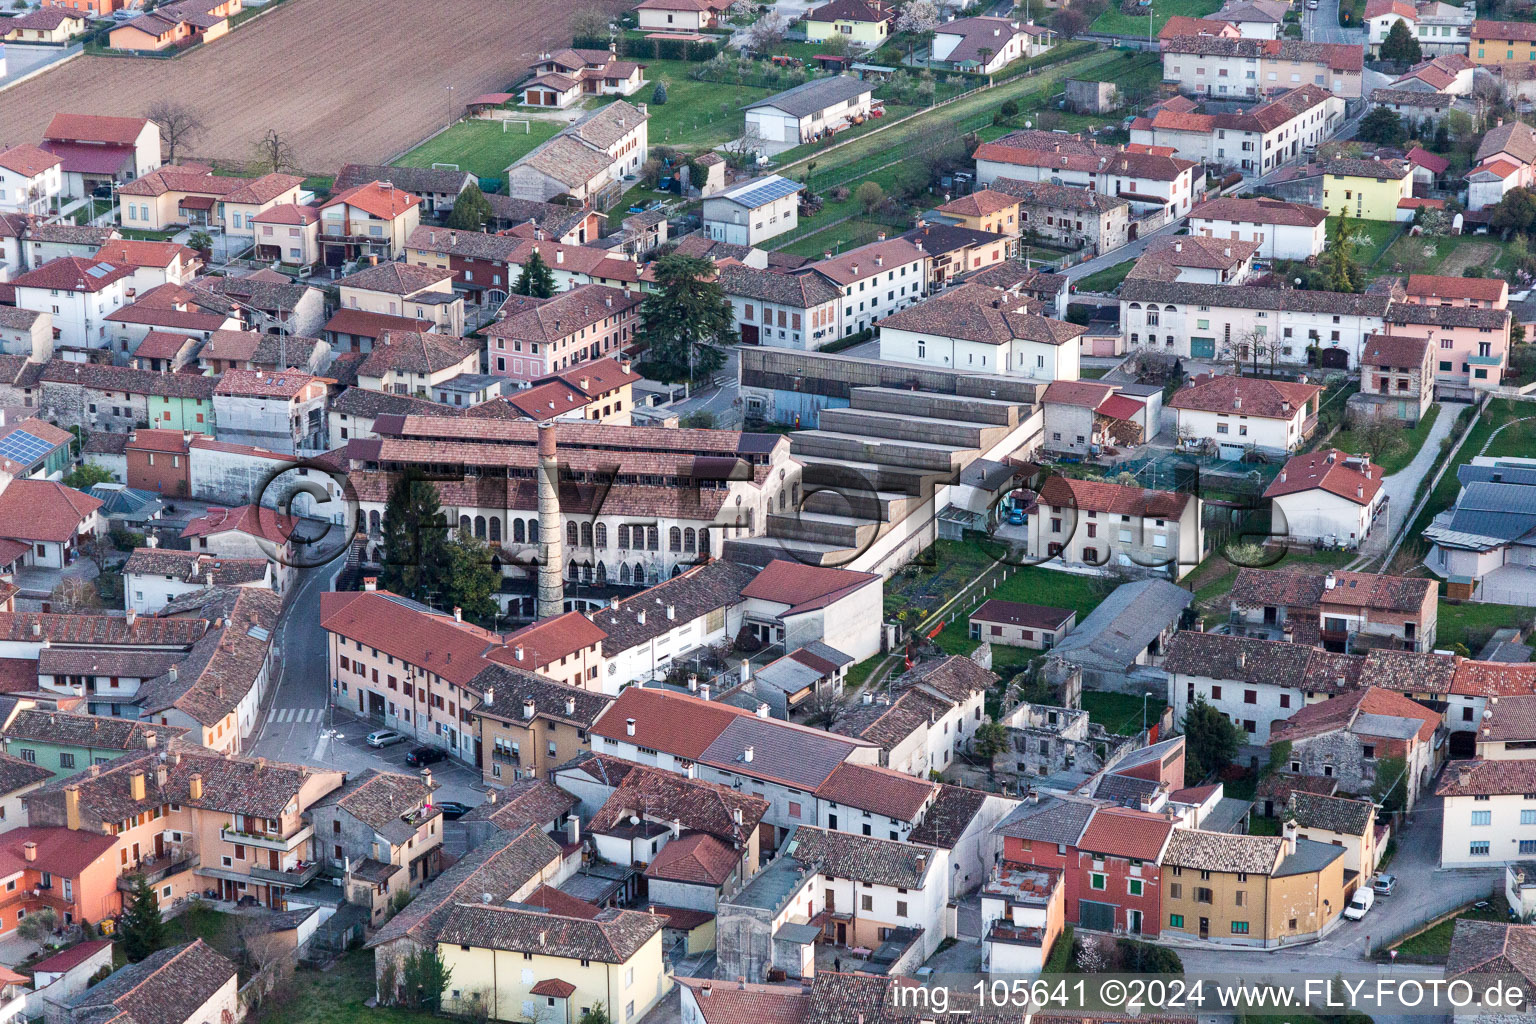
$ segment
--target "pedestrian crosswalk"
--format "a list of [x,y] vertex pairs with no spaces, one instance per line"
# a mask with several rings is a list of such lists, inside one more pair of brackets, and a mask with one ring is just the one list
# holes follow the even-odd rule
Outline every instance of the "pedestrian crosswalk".
[[310,723],[318,721],[323,714],[325,708],[295,708],[294,707],[273,709],[268,720],[272,723]]

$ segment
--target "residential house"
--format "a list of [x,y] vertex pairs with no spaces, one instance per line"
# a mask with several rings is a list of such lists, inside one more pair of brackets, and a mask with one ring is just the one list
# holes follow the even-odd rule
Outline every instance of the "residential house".
[[74,257],[60,257],[17,276],[9,283],[15,290],[16,304],[19,308],[51,315],[54,346],[80,350],[103,350],[110,347],[108,317],[124,305],[128,280],[135,272],[132,267]]
[[217,379],[195,374],[157,372],[102,364],[69,362],[55,359],[44,364],[37,379],[41,391],[36,401],[40,413],[52,419],[80,423],[93,433],[108,432],[128,433],[143,423],[155,423],[161,428],[197,433],[212,433],[214,422],[212,399]]
[[1474,167],[1466,174],[1468,210],[1476,212],[1497,204],[1510,190],[1519,187],[1530,188],[1536,179],[1536,171],[1532,165],[1536,158],[1536,132],[1520,120],[1496,125],[1484,134],[1474,157]]
[[1022,228],[1018,217],[1020,201],[1014,197],[996,189],[983,188],[952,200],[937,208],[937,212],[944,220],[974,230],[1016,238],[1021,234]]
[[0,492],[0,538],[27,545],[21,564],[43,568],[62,569],[75,561],[81,545],[106,531],[98,510],[103,503],[99,500],[56,481],[25,478],[10,480]]
[[427,397],[432,389],[461,374],[476,374],[480,367],[480,341],[432,333],[386,331],[357,367],[357,386],[365,389],[419,397]]
[[252,216],[249,221],[255,240],[256,258],[263,260],[274,260],[289,266],[312,267],[321,261],[319,238],[320,213],[316,206],[288,203],[274,205]]
[[[52,358],[53,350],[52,318],[50,313],[9,306],[0,306],[0,355],[19,358],[23,365],[45,363]],[[8,363],[4,372],[7,384],[16,377]]]
[[0,473],[6,479],[25,478],[58,480],[69,470],[73,459],[71,447],[75,440],[74,434],[35,417],[0,424]]
[[1324,389],[1312,384],[1237,376],[1200,374],[1165,403],[1177,416],[1176,432],[1181,442],[1195,440],[1220,448],[1259,449],[1269,453],[1290,454],[1305,444],[1316,429],[1319,397]]
[[1023,23],[1007,17],[977,16],[957,19],[943,23],[935,30],[932,45],[932,60],[944,62],[953,69],[988,75],[997,73],[1016,60],[1035,56],[1049,49],[1054,38],[1053,32],[1030,21]]
[[[62,193],[62,160],[57,155],[34,145],[24,144],[0,151],[0,211],[47,216]],[[64,12],[44,8],[23,17],[31,19],[64,23],[79,21]],[[5,24],[15,32],[40,31],[19,25],[25,19],[11,19]]]
[[390,261],[404,253],[407,240],[419,224],[421,201],[419,197],[386,181],[375,181],[335,193],[319,207],[320,227],[318,236],[323,262],[328,266],[339,266],[354,259],[380,257]]
[[698,32],[717,26],[721,15],[728,5],[722,0],[644,0],[634,7],[638,26],[643,32],[683,33]]
[[1385,850],[1384,835],[1388,828],[1377,823],[1376,805],[1371,799],[1352,799],[1297,789],[1292,792],[1285,811],[1296,826],[1298,839],[1343,846],[1346,850],[1345,879],[1346,893],[1369,882]]
[[401,262],[387,262],[371,266],[340,279],[337,283],[341,305],[348,309],[395,316],[404,316],[431,323],[434,329],[453,336],[462,336],[464,325],[464,298],[452,289],[453,274],[445,270],[432,269]]
[[451,211],[458,196],[475,180],[474,175],[465,170],[347,163],[342,166],[332,184],[332,191],[339,192],[376,182],[389,182],[394,188],[401,189],[419,198],[426,212],[442,216]]
[[1256,243],[1256,258],[1268,260],[1279,259],[1304,260],[1321,253],[1326,243],[1326,210],[1272,199],[1225,196],[1202,204],[1191,212],[1188,222],[1192,236]]
[[804,16],[806,39],[816,44],[834,36],[844,38],[849,44],[866,49],[876,49],[885,43],[891,34],[897,13],[881,0],[835,0],[829,3],[810,9]]
[[1251,177],[1266,174],[1275,168],[1300,157],[1332,136],[1344,118],[1344,100],[1321,86],[1308,83],[1284,92],[1244,113],[1214,113],[1176,112],[1163,107],[1150,116],[1133,120],[1130,133],[1132,143],[1174,148],[1174,156],[1220,167],[1231,167]]
[[[243,276],[226,275],[216,278],[197,280],[194,287],[209,294],[211,302],[227,302],[235,308],[243,326],[248,330],[270,335],[282,335],[292,346],[317,337],[322,330],[325,318],[325,298],[320,289],[294,280],[269,268]],[[285,365],[305,368],[307,364],[295,356]],[[318,370],[323,366],[317,362],[311,369]]]
[[1161,39],[1164,83],[1175,83],[1179,91],[1187,95],[1206,95],[1214,98],[1253,99],[1306,84],[1319,86],[1344,99],[1358,99],[1362,94],[1363,48],[1356,44],[1329,43],[1287,39],[1230,38],[1213,35],[1187,35]]
[[1477,65],[1525,62],[1536,62],[1536,33],[1525,23],[1513,21],[1498,21],[1478,19],[1472,25],[1468,56]]
[[1038,130],[1016,131],[978,147],[973,156],[977,165],[977,184],[993,188],[1000,177],[1086,188],[1127,199],[1137,217],[1152,214],[1167,218],[1189,213],[1196,194],[1196,162],[1177,158],[1163,148],[1102,146],[1077,136]]
[[1164,856],[1162,905],[1167,914],[1166,929],[1225,944],[1271,948],[1302,937],[1325,934],[1339,919],[1345,904],[1344,866],[1347,858],[1344,848],[1297,838],[1292,828],[1282,837],[1220,833],[1189,829],[1174,829]]
[[[216,330],[197,349],[197,369],[211,376],[221,376],[230,370],[277,372],[291,368],[314,373],[330,359],[330,349],[323,340],[311,337],[263,334],[248,330]],[[139,353],[143,352],[145,343],[141,343]]]
[[1536,703],[1532,695],[1513,694],[1501,696],[1494,694],[1486,702],[1483,716],[1476,734],[1476,757],[1486,760],[1520,759],[1526,757],[1536,738],[1530,726],[1528,717]]
[[1060,558],[1063,563],[1096,566],[1113,563],[1126,568],[1136,567],[1180,578],[1203,558],[1205,548],[1200,499],[1193,495],[1131,487],[1103,482],[1052,477],[1040,491],[1037,512],[1030,517],[1029,551],[1032,557],[1042,559]]
[[948,851],[800,825],[785,842],[780,855],[798,862],[814,890],[813,907],[826,911],[821,928],[824,940],[836,945],[875,948],[888,941],[896,943],[898,951],[915,944],[917,962],[926,959],[947,936],[948,927],[943,912],[948,890]]
[[1387,497],[1381,487],[1384,471],[1364,456],[1352,456],[1334,448],[1293,456],[1262,495],[1271,501],[1272,516],[1271,536],[1336,543],[1357,547],[1368,537],[1386,504]]
[[273,567],[266,558],[230,558],[213,556],[205,553],[153,547],[135,549],[123,566],[124,584],[128,607],[141,614],[156,614],[178,597],[212,586],[258,587],[275,590]]
[[454,288],[466,292],[475,301],[498,305],[507,299],[519,275],[511,256],[526,247],[527,238],[520,235],[448,230],[427,225],[416,228],[407,242],[407,260],[417,266],[451,272]]
[[[563,291],[580,284],[599,284],[624,290],[640,290],[642,279],[642,268],[631,254],[592,246],[567,245],[545,240],[522,238],[521,244],[513,247],[507,256],[509,280],[515,282],[526,262],[536,253],[551,271],[556,291]],[[509,297],[509,301],[522,303],[527,297]]]
[[1389,159],[1337,157],[1326,162],[1323,167],[1323,205],[1332,215],[1344,215],[1365,220],[1394,221],[1399,219],[1398,212],[1400,201],[1412,198],[1412,168],[1406,161]]
[[1217,12],[1205,18],[1237,27],[1241,38],[1274,40],[1280,38],[1285,15],[1289,9],[1287,5],[1277,0],[1238,0],[1226,4]]
[[1352,398],[1350,405],[1375,418],[1383,418],[1415,424],[1424,416],[1434,399],[1433,346],[1428,338],[1400,337],[1383,333],[1368,336],[1362,355],[1360,398]]
[[489,231],[502,232],[516,228],[530,226],[544,232],[547,238],[564,245],[579,246],[598,239],[606,220],[601,213],[588,207],[567,206],[562,204],[521,199],[494,193],[485,197],[492,208],[492,218],[485,228]]
[[262,370],[227,369],[213,393],[213,409],[220,440],[260,446],[279,453],[295,453],[305,449],[320,448],[324,445],[326,388],[325,379],[290,369],[269,374]]
[[203,265],[201,258],[196,251],[179,243],[115,239],[102,245],[93,256],[95,260],[133,268],[133,276],[130,283],[136,294],[148,292],[164,284],[186,285],[196,278]]
[[191,519],[180,536],[188,541],[192,550],[221,558],[259,559],[264,558],[273,560],[277,590],[284,590],[293,569],[293,546],[296,521],[292,517],[262,506],[248,505],[234,508],[209,506],[205,514]]
[[9,222],[19,227],[18,239],[21,246],[17,252],[20,267],[37,268],[56,258],[67,257],[90,258],[103,243],[120,236],[118,230],[111,226],[80,225],[63,221],[49,222],[13,214]]
[[733,244],[752,246],[775,236],[797,229],[799,196],[805,187],[802,183],[777,175],[767,175],[736,184],[705,197],[702,212],[704,232],[711,238]]
[[628,96],[638,92],[644,83],[644,65],[618,59],[612,48],[607,50],[568,48],[551,53],[543,53],[531,67],[534,78],[519,85],[523,105],[566,107],[585,96],[608,95]]
[[484,328],[487,369],[494,376],[530,381],[606,359],[617,359],[631,347],[641,301],[640,293],[596,284],[582,284],[544,300],[513,295],[502,308],[504,316]]
[[[1291,773],[1338,780],[1340,792],[1380,800],[1380,786],[1399,784],[1404,807],[1410,811],[1444,762],[1446,737],[1441,713],[1399,693],[1375,687],[1363,687],[1304,706],[1271,729],[1271,743],[1290,743],[1289,769]],[[1401,759],[1400,779],[1381,776],[1381,764],[1388,758]]]
[[1433,650],[1437,630],[1438,592],[1432,580],[1336,570],[1274,569],[1242,568],[1232,584],[1230,621],[1245,623],[1252,635],[1262,635],[1265,629],[1300,641],[1340,652],[1381,647],[1415,651]]
[[413,894],[425,888],[441,871],[443,817],[434,800],[435,785],[426,771],[422,776],[381,772],[368,767],[310,806],[308,816],[314,832],[308,862],[314,871],[325,865],[340,878],[347,901],[368,911],[370,928],[382,924],[402,892]]
[[30,762],[19,756],[0,752],[0,820],[7,828],[27,826],[27,818],[24,797],[54,777],[54,772],[45,766]]
[[145,337],[152,331],[178,331],[188,333],[205,341],[218,331],[237,329],[241,322],[230,300],[200,290],[196,292],[175,284],[164,284],[129,298],[133,300],[105,317],[113,337],[112,348],[118,355],[131,356]]
[[1065,888],[1061,873],[1052,869],[1004,861],[994,867],[995,877],[988,880],[981,893],[982,973],[1036,974],[1042,971],[1063,929]]
[[233,1018],[239,1012],[238,975],[235,964],[199,938],[189,942],[159,950],[136,963],[122,967],[69,1001],[64,1020],[76,1024],[95,1019],[135,1018],[146,1015],[158,1015],[168,1024],[192,1024],[229,1015]]
[[586,688],[572,686],[528,672],[497,664],[482,669],[469,683],[481,696],[470,712],[478,729],[476,737],[484,782],[492,786],[507,786],[519,780],[546,778],[555,766],[564,764],[590,748],[586,733],[612,699]]
[[898,237],[853,248],[835,257],[817,262],[796,273],[819,276],[841,291],[842,298],[840,319],[843,337],[873,327],[877,321],[918,301],[926,295],[928,254],[917,243]]
[[742,344],[815,350],[843,336],[838,327],[842,290],[821,274],[788,274],[736,264],[727,264],[719,268],[716,279],[732,305],[738,334]]
[[117,191],[122,198],[120,208],[122,226],[136,230],[157,231],[180,227],[216,227],[235,234],[245,234],[250,230],[249,217],[277,205],[296,203],[304,178],[275,172],[253,179],[216,175],[208,165],[187,164],[163,167],[120,187]]
[[152,13],[144,14],[114,28],[109,35],[109,44],[114,50],[150,52],[184,48],[218,39],[229,32],[229,18],[243,9],[242,0],[176,0],[157,7]]
[[1018,232],[1031,232],[1045,241],[1055,241],[1092,250],[1093,254],[1103,254],[1124,245],[1130,239],[1131,203],[1121,196],[1103,193],[1089,187],[1071,187],[1046,181],[1030,181],[1007,177],[1000,177],[993,180],[985,191],[1006,196],[1017,205]]
[[1076,610],[995,599],[986,600],[968,618],[970,636],[988,643],[1042,650],[1050,650],[1068,634],[1076,623]]
[[1429,305],[1408,302],[1393,304],[1384,319],[1390,334],[1427,339],[1431,344],[1435,366],[1436,387],[1441,393],[1470,394],[1499,385],[1508,362],[1512,314],[1506,309],[1441,304]]
[[1008,237],[949,224],[921,222],[917,227],[901,235],[928,254],[928,285],[930,292],[935,292],[967,273],[1003,263],[1014,251],[1014,241]]
[[1030,312],[1038,306],[1033,299],[1007,297],[1005,293],[978,285],[962,285],[878,320],[881,359],[897,362],[1022,376],[1046,381],[1075,380],[1079,377],[1080,338],[1085,328]]
[[[149,118],[113,117],[90,114],[56,113],[45,131],[41,148],[61,157],[65,196],[84,199],[97,185],[127,182],[152,172],[162,165],[160,128]],[[100,3],[105,7],[116,8],[116,0],[84,0],[87,4]]]
[[[122,755],[160,748],[183,731],[106,715],[80,714],[33,707],[14,710],[0,733],[9,753],[7,763],[20,759],[31,771],[11,773],[38,783],[79,774],[94,765],[98,767]],[[127,667],[126,648],[114,650],[80,647],[38,654],[41,685],[54,690],[77,686],[93,690],[75,679],[88,679],[94,684],[99,676],[64,674],[66,669],[79,667],[56,655],[69,654],[72,660],[95,659],[104,668]],[[140,650],[133,653],[145,660],[163,664],[180,660],[181,650]]]
[[[634,403],[632,387],[641,377],[629,367],[628,360],[594,360],[530,382],[529,386],[479,404],[469,411],[471,415],[497,416],[505,411],[518,418],[541,420],[552,418],[584,419],[624,426],[630,425]],[[448,394],[435,395],[440,401],[448,401]],[[454,394],[452,403],[457,404],[458,395]]]
[[746,128],[749,136],[771,143],[805,144],[871,115],[873,84],[853,77],[840,75],[815,79],[745,106]]
[[[614,187],[624,175],[636,173],[648,156],[648,133],[646,104],[633,105],[621,98],[589,112],[507,168],[510,197],[541,202],[565,193],[585,202],[610,186]],[[705,4],[714,0],[654,0],[663,3]]]
[[1479,759],[1452,761],[1441,775],[1435,793],[1443,799],[1444,815],[1440,861],[1442,868],[1505,864],[1528,858],[1536,849],[1536,815],[1531,812],[1528,795],[1536,792],[1536,760],[1491,760]]
[[1057,380],[1048,385],[1041,399],[1044,412],[1043,450],[1051,452],[1089,454],[1096,445],[1117,443],[1135,444],[1147,439],[1147,430],[1159,430],[1157,413],[1150,405],[1123,394],[1113,385],[1081,380]]
[[1187,358],[1211,359],[1217,356],[1219,338],[1222,348],[1245,339],[1266,339],[1280,364],[1307,365],[1313,357],[1321,367],[1343,369],[1357,366],[1365,337],[1382,330],[1391,300],[1387,295],[1353,294],[1271,288],[1249,285],[1239,288],[1176,281],[1168,282],[1142,278],[1124,281],[1120,293],[1120,321],[1131,347],[1143,347]]
[[62,44],[85,31],[91,20],[78,12],[68,10],[61,5],[43,5],[20,16],[9,19],[4,26],[5,31],[0,31],[0,38],[11,41]]

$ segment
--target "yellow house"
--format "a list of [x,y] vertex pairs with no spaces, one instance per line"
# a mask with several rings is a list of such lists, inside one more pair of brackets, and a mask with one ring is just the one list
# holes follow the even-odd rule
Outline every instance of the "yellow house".
[[883,45],[889,39],[895,15],[881,0],[832,0],[832,2],[811,11],[805,17],[807,40],[814,43],[823,41],[834,36],[841,36],[854,46],[870,49]]
[[42,7],[20,17],[9,19],[0,25],[0,40],[25,42],[61,43],[84,31],[90,21],[78,11],[72,12],[61,7]]
[[1161,877],[1164,929],[1231,945],[1269,947],[1320,936],[1335,922],[1345,905],[1344,869],[1347,858],[1344,847],[1296,838],[1295,825],[1288,825],[1285,837],[1232,834],[1177,828],[1170,837]]
[[1505,63],[1525,63],[1536,62],[1536,23],[1478,20],[1473,25],[1468,55],[1475,65],[1489,65]]
[[952,218],[961,226],[975,230],[1017,238],[1020,234],[1019,206],[1021,202],[1018,198],[990,189],[981,189],[968,195],[962,196],[939,207],[938,212]]
[[663,961],[662,917],[638,911],[607,909],[590,918],[540,912],[498,904],[459,904],[451,912],[438,936],[438,950],[451,981],[443,1002],[449,1010],[496,1020],[534,1020],[575,1024],[600,1003],[614,1022],[636,1022],[671,991],[672,981]]
[[301,190],[303,177],[274,172],[252,179],[214,174],[209,166],[198,164],[165,166],[119,188],[121,223],[125,228],[156,231],[184,227],[201,228],[217,225],[232,234],[250,234],[253,228],[250,218],[275,206],[295,203]]
[[1410,164],[1401,160],[1335,158],[1324,165],[1323,205],[1330,215],[1344,214],[1359,219],[1394,221],[1398,219],[1399,203],[1412,197],[1412,174]]

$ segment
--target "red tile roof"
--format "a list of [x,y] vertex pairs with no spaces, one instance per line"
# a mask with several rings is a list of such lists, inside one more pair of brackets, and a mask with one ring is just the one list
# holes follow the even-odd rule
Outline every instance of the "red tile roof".
[[1019,202],[1017,198],[995,190],[984,188],[951,201],[938,208],[940,212],[956,216],[978,217],[997,213],[1017,206]]
[[15,478],[0,494],[0,535],[17,540],[65,543],[78,532],[81,523],[103,505],[102,501],[54,481]]
[[[754,717],[751,712],[733,706],[662,691],[632,687],[622,691],[618,698],[592,727],[592,733],[617,741],[668,752],[695,761],[725,729],[733,721],[741,717]],[[635,719],[634,735],[627,734],[627,719]]]
[[796,561],[774,559],[741,591],[741,597],[758,599],[791,606],[782,614],[791,615],[824,607],[867,585],[880,582],[881,577],[876,574],[836,568],[807,565]]
[[1508,299],[1508,284],[1500,278],[1471,278],[1416,274],[1411,274],[1408,279],[1406,290],[1407,295],[1428,298],[1442,298],[1497,302]]
[[321,624],[324,629],[385,652],[461,686],[467,686],[488,663],[484,653],[501,642],[501,636],[468,623],[456,622],[451,615],[434,613],[385,591],[324,593],[321,597]]
[[1094,814],[1077,844],[1079,848],[1087,851],[1131,858],[1149,862],[1157,862],[1176,823],[1162,816],[1129,809],[1111,808],[1100,808]]
[[563,999],[568,998],[577,991],[577,985],[558,979],[547,979],[539,982],[530,988],[530,995],[552,997]]
[[184,433],[178,430],[145,428],[136,430],[130,434],[126,449],[185,454],[189,449],[189,443]]
[[1048,385],[1042,398],[1042,404],[1071,405],[1095,410],[1115,392],[1111,386],[1088,381],[1054,381]]
[[[701,1024],[806,1024],[811,1020],[812,994],[798,986],[775,985],[692,978],[678,976],[678,983],[690,989],[703,1015]],[[874,1024],[879,1007],[870,1007],[871,1012],[867,1019]]]
[[[0,834],[0,874],[9,875],[29,869],[40,872],[46,870],[59,877],[77,879],[85,869],[110,852],[116,841],[115,837],[61,827],[23,827]],[[27,861],[24,848],[28,842],[36,844],[36,860]]]
[[1264,198],[1253,198],[1228,196],[1205,203],[1191,211],[1190,220],[1216,220],[1274,224],[1279,225],[1315,227],[1325,221],[1328,214],[1324,210],[1299,204]]
[[1283,722],[1276,722],[1271,741],[1290,740],[1351,727],[1360,714],[1418,720],[1421,724],[1416,736],[1419,741],[1426,742],[1432,739],[1442,720],[1442,715],[1400,693],[1374,686],[1364,688],[1330,697],[1324,701],[1304,706]]
[[740,858],[736,851],[712,835],[697,832],[668,841],[654,857],[644,872],[647,878],[694,884],[705,884],[718,887],[727,881],[738,865]]
[[1243,416],[1287,420],[1304,411],[1308,404],[1325,389],[1316,385],[1231,375],[1210,376],[1202,374],[1194,378],[1189,385],[1175,393],[1167,403],[1169,408],[1218,413],[1237,413]]
[[169,331],[149,330],[134,352],[135,359],[172,359],[189,343],[195,343],[196,339],[187,334]]
[[391,220],[420,204],[420,198],[399,188],[387,187],[378,182],[370,182],[339,193],[320,206],[321,210],[343,203],[354,206],[375,217]]
[[837,766],[817,790],[818,798],[884,815],[898,821],[913,821],[937,791],[937,785],[888,768],[860,764],[844,763]]
[[113,239],[103,244],[94,255],[94,259],[124,266],[166,268],[179,257],[183,266],[199,258],[196,251],[187,246],[172,242],[125,239]]
[[261,370],[229,369],[224,372],[214,394],[228,396],[292,398],[302,392],[317,377],[291,369],[267,371]]
[[1347,454],[1336,449],[1326,449],[1293,456],[1264,493],[1264,497],[1273,498],[1318,488],[1361,505],[1369,504],[1380,489],[1383,470],[1379,465],[1367,464],[1363,472],[1358,461],[1346,465]]
[[324,326],[323,330],[327,332],[375,338],[390,330],[431,331],[436,326],[427,321],[404,317],[345,308],[337,311]]
[[1521,695],[1536,693],[1536,664],[1504,663],[1458,660],[1451,688],[1451,693],[1490,697]]
[[233,531],[264,539],[279,545],[285,544],[295,529],[295,519],[271,509],[254,505],[247,505],[234,508],[210,506],[205,515],[191,520],[180,535],[184,538],[198,537]]
[[0,166],[27,178],[34,177],[61,163],[60,157],[32,144],[22,144],[0,152]]
[[1423,364],[1431,342],[1428,338],[1414,338],[1381,334],[1368,335],[1361,359],[1362,366],[1398,368],[1420,368]]
[[587,919],[595,919],[600,912],[600,908],[550,886],[542,884],[520,902],[530,906],[542,907],[554,914]]
[[66,256],[54,259],[13,279],[11,283],[17,287],[45,288],[50,290],[96,292],[133,273],[133,267],[106,263],[99,260]]
[[1062,627],[1075,613],[1073,609],[1062,608],[994,599],[990,599],[970,614],[971,618],[988,622],[1003,623],[1029,628],[1052,630]]
[[1053,475],[1040,490],[1039,503],[1046,506],[1153,518],[1176,519],[1181,517],[1189,502],[1190,494],[1138,488],[1100,481],[1077,480]]
[[59,113],[54,116],[43,136],[49,140],[79,142],[100,142],[128,145],[135,143],[139,135],[150,122],[145,118],[116,117],[86,114]]
[[63,973],[82,963],[100,950],[112,945],[112,940],[105,939],[82,942],[46,959],[33,964],[31,968],[33,973]]
[[[492,661],[532,671],[540,666],[559,661],[565,657],[601,643],[608,634],[580,612],[572,611],[532,623],[506,636],[503,646],[491,651],[487,655]],[[523,657],[516,656],[520,650]]]
[[1415,7],[1404,0],[1370,0],[1366,7],[1365,16],[1368,19],[1390,14],[1396,14],[1412,23],[1417,21],[1417,13]]

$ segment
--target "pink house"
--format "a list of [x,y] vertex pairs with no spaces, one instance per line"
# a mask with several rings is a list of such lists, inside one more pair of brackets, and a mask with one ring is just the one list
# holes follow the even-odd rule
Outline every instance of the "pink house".
[[499,312],[497,321],[485,329],[487,368],[492,375],[532,380],[597,359],[615,356],[631,347],[641,299],[640,293],[596,284],[584,284],[546,299],[517,295],[509,296]]
[[1498,387],[1508,363],[1511,315],[1508,309],[1466,304],[1471,298],[1462,300],[1462,304],[1429,304],[1421,294],[1420,301],[1393,302],[1386,313],[1387,333],[1399,337],[1428,339],[1431,346],[1431,359],[1437,390],[1442,393],[1452,389],[1484,389]]
[[1415,274],[1410,276],[1405,287],[1406,301],[1415,304],[1441,306],[1467,306],[1491,309],[1506,309],[1510,291],[1506,281],[1494,278],[1470,278]]

